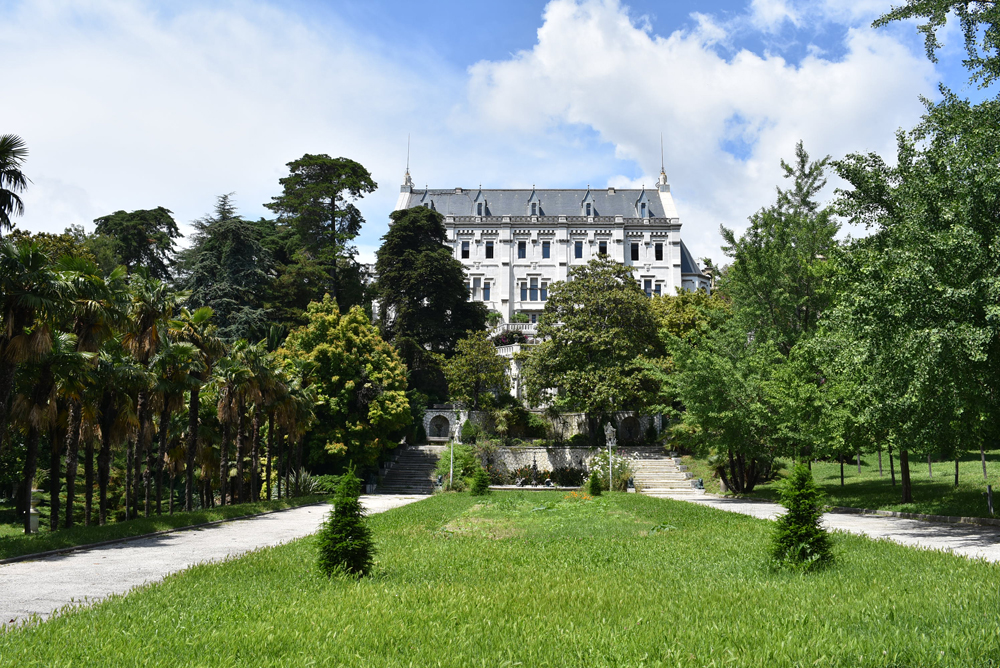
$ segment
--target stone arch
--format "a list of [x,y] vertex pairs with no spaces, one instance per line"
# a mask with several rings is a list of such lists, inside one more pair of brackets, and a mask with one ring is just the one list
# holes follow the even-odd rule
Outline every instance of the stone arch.
[[643,431],[641,421],[633,416],[627,416],[619,422],[619,438],[624,443],[636,443],[641,441],[643,437]]
[[430,423],[430,428],[428,431],[428,437],[433,438],[449,438],[451,431],[451,424],[448,417],[439,414],[431,418]]

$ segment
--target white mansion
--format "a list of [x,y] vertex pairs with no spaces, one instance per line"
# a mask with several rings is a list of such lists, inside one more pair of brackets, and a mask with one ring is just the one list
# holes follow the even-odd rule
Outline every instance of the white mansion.
[[453,189],[415,189],[407,170],[395,210],[424,206],[443,214],[449,242],[466,270],[471,299],[485,302],[488,309],[500,312],[507,323],[515,313],[525,313],[533,324],[544,308],[549,284],[566,279],[569,269],[604,254],[631,267],[638,283],[647,295],[674,294],[679,287],[690,290],[710,287],[710,277],[698,265],[680,238],[681,225],[665,174],[662,170],[656,189],[525,189],[521,190]]

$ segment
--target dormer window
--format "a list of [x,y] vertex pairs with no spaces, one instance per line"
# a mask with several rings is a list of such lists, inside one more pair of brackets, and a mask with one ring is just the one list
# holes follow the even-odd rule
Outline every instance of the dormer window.
[[641,202],[640,207],[640,215],[641,219],[646,217],[646,204]]
[[531,207],[531,215],[536,217],[537,213],[537,203],[532,202]]
[[587,203],[585,207],[585,211],[586,211],[585,215],[589,218],[592,214],[592,207],[590,203]]
[[483,214],[483,203],[481,202],[477,204],[477,216],[482,216]]

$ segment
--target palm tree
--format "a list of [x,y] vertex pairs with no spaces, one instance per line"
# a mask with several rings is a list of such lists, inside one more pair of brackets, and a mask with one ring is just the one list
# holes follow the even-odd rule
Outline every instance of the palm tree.
[[159,445],[156,458],[156,514],[161,515],[163,473],[168,441],[170,420],[173,413],[183,406],[184,393],[199,382],[193,378],[193,374],[204,370],[200,352],[193,343],[174,341],[165,329],[161,334],[161,340],[156,353],[150,361],[150,369],[155,379],[155,384],[153,390],[160,400],[159,437]]
[[195,460],[198,449],[199,435],[200,393],[202,385],[210,378],[213,366],[225,352],[225,345],[216,334],[217,329],[211,322],[213,312],[210,307],[202,307],[191,313],[186,309],[182,309],[179,319],[180,325],[176,333],[179,339],[190,343],[197,347],[204,369],[191,372],[194,382],[190,387],[188,413],[188,438],[186,456],[186,466],[185,511],[192,511]]
[[[172,291],[166,284],[150,275],[148,271],[141,268],[131,274],[129,285],[131,294],[128,308],[129,325],[123,339],[123,344],[143,367],[148,368],[150,360],[156,352],[161,339],[161,330],[165,328],[168,320],[182,295]],[[134,467],[136,498],[139,482],[139,474],[142,459],[146,461],[146,469],[142,476],[145,490],[145,516],[149,517],[151,509],[152,478],[155,462],[151,447],[152,412],[150,405],[150,390],[145,388],[137,392],[136,409],[139,423],[135,446]]]
[[[215,368],[214,381],[218,391],[217,411],[219,420],[222,426],[222,434],[220,458],[221,502],[225,506],[228,493],[231,499],[236,497],[229,488],[230,477],[229,460],[229,444],[232,424],[236,423],[238,431],[242,429],[243,397],[246,385],[250,382],[250,371],[233,355],[220,360]],[[238,340],[233,347],[235,351],[246,344],[245,340]],[[238,436],[237,459],[240,451],[239,443],[242,439]],[[242,475],[242,466],[238,464],[238,473]]]
[[29,241],[13,242],[8,239],[0,241],[0,454],[5,450],[6,442],[5,436],[10,417],[8,412],[15,373],[20,363],[44,355],[51,346],[51,331],[47,320],[60,304],[63,287],[48,258],[38,245]]
[[13,227],[13,223],[10,218],[11,214],[23,215],[24,209],[23,203],[17,193],[22,192],[26,189],[28,180],[21,171],[21,166],[27,157],[28,152],[25,142],[18,136],[11,134],[0,135],[0,238],[4,229],[10,231]]

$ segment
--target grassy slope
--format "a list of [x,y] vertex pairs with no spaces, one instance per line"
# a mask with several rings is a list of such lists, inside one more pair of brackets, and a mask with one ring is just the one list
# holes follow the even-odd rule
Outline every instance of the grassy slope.
[[[103,526],[82,526],[50,532],[45,531],[26,536],[18,525],[8,524],[0,525],[0,559],[4,559],[56,549],[83,545],[141,535],[169,529],[178,528],[229,518],[257,514],[270,510],[293,507],[316,502],[328,498],[320,496],[310,496],[264,502],[224,506],[187,513],[183,512],[110,524]],[[12,518],[15,513],[11,507],[9,514]]]
[[[896,485],[891,484],[888,456],[883,452],[883,477],[879,476],[877,455],[862,456],[862,472],[859,476],[855,460],[844,463],[845,485],[840,486],[840,467],[838,463],[816,462],[812,467],[814,478],[827,496],[828,505],[943,515],[978,517],[990,517],[985,493],[986,486],[978,453],[961,461],[959,471],[959,487],[954,486],[954,461],[933,462],[933,478],[929,477],[926,459],[910,461],[914,503],[902,505],[899,501],[901,492],[899,462],[894,454]],[[990,484],[994,485],[994,507],[1000,514],[1000,451],[987,452],[987,471]],[[772,482],[758,487],[752,495],[761,498],[777,498],[776,485]]]
[[764,563],[771,523],[683,503],[624,494],[606,495],[590,502],[568,501],[559,493],[508,493],[477,500],[466,495],[444,495],[375,516],[370,520],[379,549],[377,575],[360,581],[324,578],[316,572],[314,539],[309,538],[222,564],[199,566],[134,594],[0,636],[0,664],[20,667],[61,665],[336,666],[722,666],[858,665],[875,666],[995,666],[1000,659],[1000,612],[997,607],[998,566],[846,535],[836,536],[837,567],[811,576],[769,572]]

